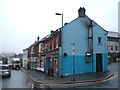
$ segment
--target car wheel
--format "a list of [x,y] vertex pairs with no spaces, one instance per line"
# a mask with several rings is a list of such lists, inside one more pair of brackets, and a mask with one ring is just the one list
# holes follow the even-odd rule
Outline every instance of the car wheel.
[[10,78],[11,77],[11,73],[8,77]]

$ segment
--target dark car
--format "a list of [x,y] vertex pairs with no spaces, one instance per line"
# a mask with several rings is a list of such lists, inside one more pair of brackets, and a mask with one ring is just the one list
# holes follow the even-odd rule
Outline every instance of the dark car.
[[10,65],[6,65],[2,64],[4,65],[0,65],[0,76],[5,77],[10,77],[11,75],[11,70],[9,66]]

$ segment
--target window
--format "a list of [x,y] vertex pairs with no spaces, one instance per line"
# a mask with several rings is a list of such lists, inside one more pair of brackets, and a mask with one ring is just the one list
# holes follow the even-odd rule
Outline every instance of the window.
[[50,42],[48,42],[48,51],[50,51]]
[[58,48],[58,35],[56,38],[56,48]]
[[52,51],[54,48],[54,40],[52,40]]
[[45,45],[45,49],[48,49],[48,45],[46,43]]
[[43,44],[41,44],[41,51],[43,51]]
[[113,46],[111,46],[111,51],[113,51]]
[[119,39],[114,37],[108,37],[108,41],[117,42],[119,42]]
[[31,54],[34,54],[34,47],[31,47]]
[[116,45],[116,51],[118,51],[118,47]]
[[101,37],[98,37],[98,44],[101,44]]
[[42,52],[43,50],[43,43],[40,43],[39,46],[39,52]]

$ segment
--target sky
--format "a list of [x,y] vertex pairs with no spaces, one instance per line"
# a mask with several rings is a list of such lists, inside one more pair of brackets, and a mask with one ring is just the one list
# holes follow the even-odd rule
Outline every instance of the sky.
[[55,15],[55,13],[63,13],[64,23],[68,23],[78,17],[78,10],[80,7],[84,7],[86,10],[86,14],[88,17],[96,22],[107,31],[113,31],[117,32],[118,30],[118,4],[119,0],[0,0],[0,52],[9,52],[22,53],[24,49],[28,47],[37,40],[37,37],[39,34],[40,38],[40,39],[49,34],[51,30],[55,30],[61,27],[61,18],[63,17]]

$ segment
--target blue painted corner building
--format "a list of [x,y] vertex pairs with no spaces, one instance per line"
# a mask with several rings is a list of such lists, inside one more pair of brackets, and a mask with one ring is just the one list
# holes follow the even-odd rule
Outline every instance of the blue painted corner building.
[[76,74],[85,73],[105,72],[109,71],[108,70],[108,66],[107,51],[107,31],[105,30],[99,25],[94,21],[90,19],[86,14],[85,16],[85,11],[86,11],[84,7],[80,7],[80,8],[78,11],[78,17],[69,23],[68,23],[62,27],[61,28],[61,47],[59,47],[59,54],[58,71],[58,75],[60,76],[64,76]]

